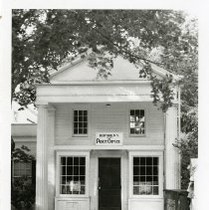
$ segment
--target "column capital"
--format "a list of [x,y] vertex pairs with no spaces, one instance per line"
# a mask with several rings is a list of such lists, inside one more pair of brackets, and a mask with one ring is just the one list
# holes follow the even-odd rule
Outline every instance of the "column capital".
[[49,105],[47,104],[36,104],[36,106],[38,109],[41,108],[47,109]]
[[50,112],[56,111],[56,109],[53,105],[49,104],[38,104],[35,106],[39,109],[40,108],[46,109]]
[[55,112],[56,110],[56,108],[52,105],[50,104],[47,106],[48,112]]

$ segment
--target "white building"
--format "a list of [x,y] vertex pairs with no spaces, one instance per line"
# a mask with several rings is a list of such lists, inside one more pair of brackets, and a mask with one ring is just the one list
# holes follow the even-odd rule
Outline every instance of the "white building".
[[[37,157],[36,180],[36,209],[41,210],[69,210],[156,210],[163,210],[163,189],[180,189],[180,160],[178,150],[172,145],[178,135],[178,106],[179,100],[176,95],[172,106],[165,114],[152,104],[150,80],[139,78],[139,69],[125,60],[118,58],[115,62],[111,77],[107,80],[97,79],[97,72],[89,67],[86,60],[80,60],[64,67],[51,76],[51,84],[44,84],[37,87],[38,122],[37,129]],[[165,77],[168,72],[152,64],[153,72],[158,78]],[[176,87],[176,94],[180,88]]]

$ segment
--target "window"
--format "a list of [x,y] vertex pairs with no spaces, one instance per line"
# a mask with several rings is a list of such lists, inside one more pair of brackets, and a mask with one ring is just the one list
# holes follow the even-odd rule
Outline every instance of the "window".
[[30,162],[22,162],[16,161],[14,162],[13,171],[13,178],[28,177],[32,177],[32,163]]
[[75,156],[61,156],[60,159],[60,194],[85,194],[86,192],[86,157],[79,156],[81,157]]
[[157,157],[133,157],[133,195],[159,195],[159,158]]
[[145,111],[143,110],[134,109],[130,110],[130,134],[133,135],[144,135],[145,133]]
[[87,110],[74,110],[74,134],[77,135],[87,135],[88,125],[88,114]]

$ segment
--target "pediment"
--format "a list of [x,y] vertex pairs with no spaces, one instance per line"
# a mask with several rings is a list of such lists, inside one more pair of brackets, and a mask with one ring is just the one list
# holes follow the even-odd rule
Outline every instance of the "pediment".
[[[98,77],[98,71],[89,66],[89,64],[87,58],[77,60],[64,66],[57,71],[51,74],[50,80],[52,84],[59,83],[59,84],[63,83],[78,82],[89,82],[110,81],[135,81],[148,80],[145,78],[141,78],[139,77],[139,73],[140,69],[138,68],[133,64],[126,60],[121,57],[117,57],[114,61],[114,65],[111,71],[111,75],[106,79],[105,79]],[[155,74],[159,77],[163,77],[167,74],[169,74],[169,72],[153,64],[151,64],[152,69],[154,73]]]

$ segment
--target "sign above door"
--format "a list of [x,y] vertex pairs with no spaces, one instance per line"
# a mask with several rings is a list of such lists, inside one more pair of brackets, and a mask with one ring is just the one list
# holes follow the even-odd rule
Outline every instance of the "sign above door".
[[95,144],[96,145],[123,145],[123,133],[113,132],[103,132],[101,133],[96,133]]

